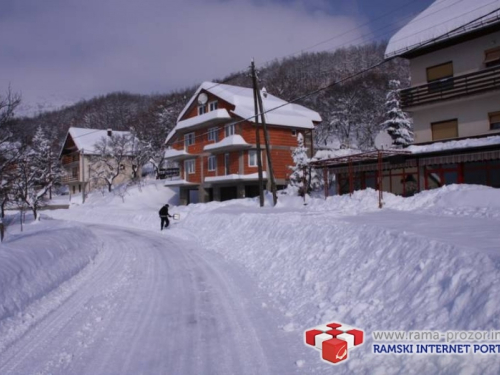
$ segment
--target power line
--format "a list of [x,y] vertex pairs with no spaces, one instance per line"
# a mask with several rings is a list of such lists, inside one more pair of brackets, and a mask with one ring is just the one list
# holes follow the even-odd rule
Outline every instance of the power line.
[[[360,29],[374,21],[382,19],[418,1],[413,0],[382,15],[374,19],[349,30],[336,35],[328,39],[319,42],[303,49],[290,54],[268,60],[262,64],[264,66],[278,59],[283,59],[294,56],[298,54],[323,44],[339,38],[352,32]],[[371,35],[371,32],[358,37],[326,50],[325,52],[340,48],[347,45]],[[206,89],[209,90],[221,84],[229,82],[247,73],[239,71],[236,75],[217,83],[213,86]],[[374,40],[389,33],[395,29],[393,27],[383,34],[379,35],[373,35],[370,39]],[[183,100],[177,100],[177,101],[170,103],[163,108],[169,108],[179,103],[184,102]],[[459,0],[445,7],[447,8],[464,0]],[[391,26],[390,24],[376,30],[374,31],[379,31]],[[404,18],[414,18],[413,14]],[[399,27],[395,22],[392,26]],[[441,8],[438,12],[445,8]]]
[[[377,34],[367,33],[359,36],[354,39],[349,40],[341,44],[335,46],[329,49],[322,51],[324,52],[328,52],[333,50],[337,50],[347,45],[363,39],[368,36],[371,38],[366,42],[372,41],[372,42],[381,37],[392,33],[400,28],[399,21],[397,25],[396,22],[393,24],[388,24],[373,31],[375,32],[390,28],[382,34]],[[421,18],[422,19],[426,18],[463,1],[465,0],[458,0],[444,7]],[[404,18],[404,22],[406,22],[406,19],[411,19],[415,17],[413,13]],[[302,70],[305,70],[315,64],[313,63],[301,67]],[[328,73],[336,69],[322,70],[320,74]],[[376,19],[384,18],[387,15],[394,13],[394,11],[391,11],[380,17]],[[337,37],[348,33],[348,32],[340,34],[335,37],[328,39],[327,41],[333,40]],[[273,59],[261,64],[264,66],[269,63],[277,59]],[[351,31],[361,28],[362,24],[361,26],[350,30]],[[281,58],[293,56],[293,54],[287,55]],[[496,0],[491,3],[485,5],[485,6],[489,5],[493,3],[498,0]],[[235,93],[242,92],[245,88]],[[397,10],[403,8],[404,6],[396,9]],[[322,41],[316,45],[324,43]],[[457,16],[459,17],[464,14]],[[404,5],[411,4],[408,3]],[[313,48],[315,45],[310,48]]]
[[[301,100],[344,82],[362,75],[396,58],[398,56],[394,56],[383,60],[382,60],[360,71],[338,80],[332,83],[307,93],[285,103],[258,114],[260,116]],[[456,32],[457,31],[494,13],[500,10],[500,8],[497,9],[466,23],[466,24],[460,26],[443,34],[429,40],[428,41],[409,50],[407,52],[420,48],[428,44],[431,44],[438,40]],[[232,126],[255,118],[255,116],[250,116],[250,117],[236,121],[231,123]],[[208,134],[208,130],[207,132],[195,136],[195,138],[203,137]],[[471,12],[467,12],[451,19],[450,20],[460,17]],[[184,142],[180,140],[171,143],[172,145]],[[222,129],[223,126],[217,126],[212,128]],[[494,1],[485,5],[489,5],[495,2]],[[481,7],[476,9],[481,9]],[[243,90],[247,88],[242,88]]]
[[[456,2],[451,4],[446,7],[442,8],[435,12],[427,14],[426,16],[420,19],[424,19],[456,4],[463,1],[464,0],[460,0]],[[448,21],[454,20],[459,18],[471,12],[465,12],[447,20]],[[498,0],[495,0],[480,7],[475,9],[481,9],[490,5],[494,3],[498,2]],[[395,42],[417,35],[418,34],[412,34],[403,38],[392,40]],[[319,72],[322,74],[328,73],[336,69],[329,69],[331,70],[326,70]],[[426,28],[419,31],[419,33],[432,29],[432,25],[431,27]],[[453,30],[445,34],[441,35],[443,36],[438,37],[438,39],[445,36],[449,33],[455,32]],[[385,33],[392,32],[393,29],[392,29]],[[462,28],[464,26],[460,26],[458,29]],[[483,16],[479,17],[483,19]],[[470,22],[474,22],[476,21],[472,21]],[[493,13],[495,12],[494,10]]]
[[[301,100],[318,93],[318,92],[322,91],[351,79],[355,78],[386,63],[396,58],[398,56],[392,56],[377,63],[356,73],[325,86],[298,97],[283,104],[275,107],[271,109],[267,110],[259,115],[265,114]],[[414,47],[405,52],[407,53],[431,44],[464,28],[469,25],[489,16],[490,15],[500,11],[500,8],[498,8],[484,15],[472,20],[461,26],[449,31],[430,40]],[[250,120],[255,117],[253,116],[244,119],[237,122],[237,123]],[[494,2],[487,4],[488,5],[494,3]]]
[[[325,40],[319,42],[315,44],[292,53],[281,57],[278,59],[283,59],[289,57],[299,54],[314,48],[320,45],[327,43],[340,37],[346,35],[363,27],[368,25],[373,22],[384,18],[408,6],[408,5],[418,2],[415,0],[413,0],[407,3],[406,3],[399,7],[381,15],[381,16],[375,18],[356,27],[350,29]],[[265,62],[262,64],[264,65],[277,59],[273,59]]]
[[[392,14],[393,14],[409,5],[416,2],[416,0],[411,1],[382,15],[370,21],[336,35],[326,40],[324,40],[306,48],[288,55],[284,55],[279,59],[284,59],[313,48],[320,45],[339,38],[352,32],[358,30],[367,25],[371,22],[382,19]],[[367,33],[326,50],[325,52],[340,48],[348,44],[350,44],[371,35],[371,33]],[[375,40],[390,33],[395,29],[400,27],[394,23],[395,28],[389,24],[375,30],[375,32],[391,27],[388,31],[380,35],[375,34],[370,39]],[[247,73],[238,71],[235,75],[219,82],[208,88],[205,90],[209,90],[218,86],[229,82]],[[170,103],[163,107],[166,109],[174,106],[177,104],[186,102],[182,99]],[[450,7],[465,0],[458,0],[443,8],[426,16],[426,17]],[[263,66],[276,60],[278,58],[274,58],[262,63]],[[415,15],[410,15],[405,18],[413,18]],[[309,65],[304,68],[307,68]]]

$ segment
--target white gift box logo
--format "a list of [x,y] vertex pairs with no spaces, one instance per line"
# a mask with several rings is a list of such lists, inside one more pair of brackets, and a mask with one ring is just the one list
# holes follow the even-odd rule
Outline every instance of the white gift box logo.
[[348,359],[348,351],[353,348],[360,346],[364,341],[364,331],[360,329],[337,322],[333,322],[322,325],[309,329],[305,331],[305,344],[321,351],[321,358],[328,363],[335,364],[342,362]]

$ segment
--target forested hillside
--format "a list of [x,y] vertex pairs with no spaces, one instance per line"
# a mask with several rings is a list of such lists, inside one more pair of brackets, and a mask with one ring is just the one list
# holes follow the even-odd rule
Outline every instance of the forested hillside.
[[[169,131],[175,124],[176,118],[197,87],[190,87],[179,91],[163,94],[141,95],[124,92],[113,93],[80,102],[56,111],[46,112],[31,118],[17,118],[14,127],[18,135],[30,138],[35,132],[40,125],[54,142],[54,149],[60,147],[68,128],[72,126],[88,128],[127,130],[133,128],[142,139],[155,147],[160,148]],[[406,62],[402,60],[393,60],[354,79],[350,79],[302,99],[297,102],[319,112],[323,118],[323,122],[316,131],[316,142],[318,146],[351,147],[368,148],[372,146],[374,137],[380,129],[380,125],[385,119],[385,103],[389,80],[394,79],[400,80],[403,88],[408,84],[409,72]],[[362,46],[353,46],[330,52],[308,53],[278,61],[270,62],[259,70],[260,85],[270,93],[286,100],[292,100],[343,79],[381,61],[385,48],[384,43],[373,43]],[[251,83],[246,72],[238,72],[216,81],[225,83],[250,87]],[[131,87],[130,92],[135,90]]]

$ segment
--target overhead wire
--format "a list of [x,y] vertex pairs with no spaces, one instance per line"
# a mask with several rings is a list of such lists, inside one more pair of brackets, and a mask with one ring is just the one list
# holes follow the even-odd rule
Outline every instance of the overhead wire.
[[[332,87],[340,84],[351,79],[353,79],[381,66],[396,58],[398,56],[394,56],[383,60],[382,60],[346,77],[339,79],[332,83],[307,93],[278,106],[269,109],[257,114],[259,116],[276,110],[285,106],[299,101]],[[456,28],[431,39],[426,42],[419,45],[410,50],[406,51],[406,53],[432,43],[467,26],[468,25],[478,21],[500,10],[498,7],[497,9],[464,24]],[[256,116],[254,115],[231,123],[230,125],[235,125],[255,118]],[[196,135],[195,138],[203,137],[209,133],[208,130],[207,132]],[[471,12],[461,13],[460,15],[450,19],[451,20],[461,17]],[[475,9],[477,10],[494,3],[499,0],[497,0]],[[183,139],[171,143],[171,145],[182,143],[184,143]],[[441,9],[433,13],[434,14],[444,9],[443,7]],[[460,0],[450,5],[450,6],[457,3],[463,0]],[[223,128],[219,126],[217,127],[219,130]],[[430,29],[429,27],[423,31]],[[241,88],[243,90],[249,88]],[[211,128],[216,128],[215,126]]]
[[[393,56],[383,60],[347,77],[343,78],[323,87],[322,87],[300,96],[283,104],[262,112],[258,114],[258,116],[265,114],[301,100],[318,93],[319,92],[359,76],[384,64],[396,58],[398,56]],[[408,53],[414,51],[432,43],[458,31],[469,25],[489,16],[494,13],[499,12],[500,8],[494,10],[472,20],[463,25],[451,30],[414,47],[404,53]],[[236,123],[250,120],[256,116],[252,116],[241,120]],[[495,3],[493,2],[488,4]],[[471,12],[467,12],[466,14]]]

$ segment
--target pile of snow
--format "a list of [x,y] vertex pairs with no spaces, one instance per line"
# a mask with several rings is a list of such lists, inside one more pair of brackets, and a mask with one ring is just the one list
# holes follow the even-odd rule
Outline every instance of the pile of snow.
[[[282,329],[294,333],[298,342],[302,341],[304,329],[330,321],[339,321],[365,329],[367,341],[364,347],[353,352],[345,365],[336,367],[339,373],[419,374],[423,373],[464,374],[472,372],[487,373],[500,365],[500,356],[453,356],[445,355],[423,356],[384,356],[371,353],[371,332],[377,330],[499,330],[500,322],[497,307],[500,300],[498,234],[500,215],[500,190],[481,186],[452,185],[406,198],[384,193],[384,209],[378,209],[378,192],[370,189],[356,192],[351,196],[335,196],[324,199],[306,197],[306,201],[299,197],[281,196],[277,207],[271,207],[269,196],[263,209],[259,207],[257,198],[171,207],[171,213],[180,213],[182,219],[173,223],[165,235],[174,238],[195,240],[205,249],[216,253],[237,267],[246,269],[284,314]],[[163,203],[176,200],[173,191],[164,187],[150,186],[141,191],[130,192],[124,203],[117,196],[94,197],[84,205],[50,213],[55,217],[159,231],[158,209]],[[296,358],[307,373],[322,373],[331,368],[326,364],[311,359],[305,354],[306,361]]]
[[20,232],[20,225],[8,225],[5,241],[0,244],[0,321],[16,314],[23,310],[26,306],[42,297],[82,270],[92,261],[99,251],[100,243],[85,226],[74,223],[49,220],[40,222],[34,222],[24,225],[23,232]]
[[128,188],[124,187],[117,187],[114,192],[110,193],[106,192],[102,193],[95,191],[90,194],[85,203],[82,203],[81,195],[73,195],[71,202],[70,210],[59,210],[47,213],[50,217],[66,220],[76,220],[87,223],[99,223],[117,225],[133,228],[149,229],[153,229],[159,228],[158,217],[158,211],[164,204],[177,205],[179,201],[176,189],[164,186],[166,180],[154,180],[151,182],[147,182],[146,186],[136,186]]
[[348,149],[323,149],[319,150],[315,153],[314,158],[320,160],[324,159],[337,158],[349,156],[363,153],[364,152],[358,149],[346,148]]
[[500,145],[500,136],[488,136],[490,137],[476,138],[471,138],[460,140],[454,140],[443,142],[435,142],[431,144],[425,145],[413,145],[406,148],[405,150],[411,152],[415,154],[420,153],[443,151],[447,150],[462,149],[466,149],[476,147],[481,147],[495,145]]

